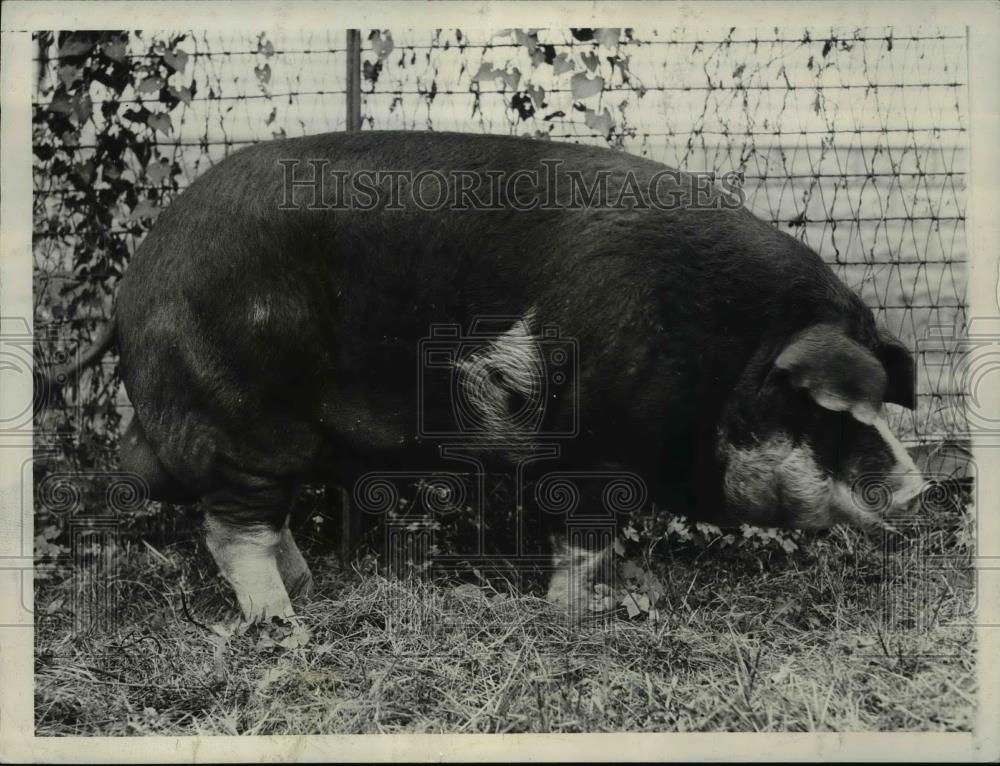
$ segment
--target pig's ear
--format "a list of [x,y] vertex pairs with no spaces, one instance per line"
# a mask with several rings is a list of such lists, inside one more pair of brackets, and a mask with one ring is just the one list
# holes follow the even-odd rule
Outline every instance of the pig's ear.
[[912,355],[907,347],[887,331],[880,329],[879,334],[881,345],[877,355],[888,375],[888,382],[885,401],[901,405],[910,409],[915,409],[915,367]]
[[775,360],[775,368],[786,371],[792,386],[807,389],[814,400],[822,407],[834,411],[848,411],[862,423],[871,424],[880,413],[887,384],[887,374],[879,360],[865,347],[846,336],[841,329],[831,325],[817,325],[800,332],[784,349]]

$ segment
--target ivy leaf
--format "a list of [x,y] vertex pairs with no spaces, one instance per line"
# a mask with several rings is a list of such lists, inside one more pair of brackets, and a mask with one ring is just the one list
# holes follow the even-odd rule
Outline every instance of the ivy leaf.
[[83,183],[88,185],[93,182],[95,173],[95,167],[92,160],[88,160],[87,162],[81,163],[77,163],[73,165],[73,170]]
[[155,185],[159,185],[164,180],[169,178],[170,170],[170,164],[165,160],[161,159],[151,163],[147,166],[146,171],[147,178]]
[[271,41],[267,41],[262,43],[260,40],[258,43],[258,47],[257,52],[264,55],[267,59],[274,55],[274,47]]
[[161,77],[156,75],[144,78],[139,84],[137,88],[138,93],[145,95],[157,93],[162,89],[165,84],[165,80]]
[[633,619],[643,612],[648,612],[650,607],[649,599],[643,594],[628,593],[620,603],[626,608],[629,618]]
[[75,39],[68,39],[59,47],[58,54],[58,58],[65,58],[81,56],[87,54],[92,50],[93,45],[90,41]]
[[614,121],[606,106],[600,114],[590,109],[585,112],[584,120],[587,127],[604,136],[610,134],[614,128]]
[[147,125],[155,130],[159,131],[168,137],[172,131],[172,123],[169,114],[162,113],[152,114],[146,120]]
[[175,98],[190,106],[192,102],[192,94],[190,89],[186,87],[182,87],[168,86],[168,92]]
[[155,220],[158,216],[160,212],[160,208],[156,207],[148,200],[143,199],[132,210],[129,215],[127,220],[132,221],[138,221],[145,218],[151,221]]
[[558,76],[564,73],[573,71],[575,67],[574,63],[569,58],[567,53],[561,53],[554,59],[553,66],[554,75]]
[[271,69],[270,64],[266,63],[261,66],[254,66],[254,74],[261,85],[266,85],[269,83],[271,76]]
[[538,35],[533,32],[529,34],[519,29],[515,29],[514,34],[515,40],[518,45],[522,45],[526,47],[529,54],[533,54],[538,43],[537,36]]
[[620,28],[601,28],[595,30],[595,37],[599,45],[606,47],[613,48],[618,46],[621,30]]
[[61,609],[65,601],[65,599],[61,597],[55,599],[51,602],[45,607],[45,612],[47,615],[51,615],[55,613]]
[[179,73],[183,72],[189,59],[189,55],[184,50],[165,50],[162,55],[164,62],[173,70]]
[[722,535],[722,530],[717,525],[705,522],[695,522],[695,528],[706,537],[717,537]]
[[541,109],[544,105],[544,98],[545,92],[543,88],[535,85],[531,85],[525,90],[534,105],[535,109]]
[[479,69],[472,79],[473,82],[477,82],[490,81],[501,74],[495,70],[492,64],[487,62],[482,62]]
[[380,61],[384,61],[394,49],[394,42],[390,31],[381,32],[378,30],[373,30],[368,37],[372,45],[372,49]]
[[106,43],[102,46],[102,53],[108,58],[121,64],[127,58],[127,45],[125,41],[121,39],[117,39]]
[[505,71],[500,73],[503,78],[506,85],[512,90],[517,90],[521,77],[521,72],[514,66],[510,72]]
[[581,100],[598,95],[603,91],[604,83],[603,78],[599,77],[591,78],[587,77],[584,73],[578,73],[571,78],[571,91],[574,100]]
[[80,124],[86,122],[91,116],[93,112],[93,103],[91,97],[86,93],[81,93],[74,97],[71,102],[74,114]]
[[80,67],[70,64],[65,64],[58,67],[58,79],[68,88],[81,78],[82,70]]
[[643,569],[634,561],[628,559],[622,566],[622,575],[626,580],[631,582],[634,584],[641,582],[645,574]]
[[291,633],[287,636],[277,641],[278,645],[286,649],[293,649],[303,647],[309,643],[311,635],[307,629],[302,625],[296,622],[292,627]]
[[664,586],[658,577],[653,573],[648,571],[644,573],[643,584],[643,589],[649,598],[651,604],[657,603],[666,591]]
[[48,107],[51,112],[62,114],[68,114],[72,112],[73,108],[68,95],[65,91],[61,90],[55,93]]
[[600,60],[596,53],[592,52],[588,52],[581,55],[581,60],[591,72],[595,72],[599,66]]

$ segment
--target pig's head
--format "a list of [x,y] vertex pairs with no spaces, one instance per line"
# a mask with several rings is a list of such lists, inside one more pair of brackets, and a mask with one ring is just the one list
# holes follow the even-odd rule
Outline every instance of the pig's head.
[[923,483],[919,471],[885,421],[884,402],[892,402],[913,409],[913,360],[905,346],[881,331],[866,345],[852,338],[837,324],[813,324],[775,347],[762,350],[749,365],[728,404],[720,428],[718,449],[724,472],[723,492],[729,518],[759,525],[821,529],[842,521],[867,526],[888,514],[908,507],[919,494]]

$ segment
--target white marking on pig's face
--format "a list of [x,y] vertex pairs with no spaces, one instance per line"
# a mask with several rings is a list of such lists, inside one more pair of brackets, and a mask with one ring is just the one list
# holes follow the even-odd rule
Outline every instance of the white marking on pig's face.
[[740,520],[756,524],[820,530],[841,522],[862,526],[877,524],[883,515],[906,507],[922,490],[923,480],[915,463],[880,415],[871,423],[895,464],[887,471],[865,472],[863,453],[852,461],[847,475],[837,476],[819,464],[807,440],[794,441],[787,433],[777,432],[749,447],[737,447],[722,441],[722,454],[725,461],[724,495],[728,504],[740,513]]
[[778,433],[753,446],[744,448],[730,445],[725,447],[726,467],[724,482],[724,492],[727,502],[742,513],[741,521],[763,525],[790,526],[805,528],[823,528],[831,525],[830,512],[830,498],[833,490],[832,479],[818,467],[810,447],[805,444],[796,445],[787,434]]

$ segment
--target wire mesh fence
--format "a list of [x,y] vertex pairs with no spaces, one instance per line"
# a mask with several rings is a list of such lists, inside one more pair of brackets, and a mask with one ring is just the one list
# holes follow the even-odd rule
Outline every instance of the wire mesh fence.
[[[918,355],[918,407],[914,413],[893,410],[894,427],[909,441],[935,442],[964,432],[963,397],[950,363],[966,320],[965,188],[968,156],[965,29],[678,29],[485,30],[363,30],[359,68],[361,129],[445,130],[511,134],[616,147],[687,171],[743,172],[746,203],[757,215],[810,244],[864,299],[882,322]],[[115,282],[160,208],[216,161],[247,143],[346,128],[348,123],[347,32],[231,34],[135,32],[81,50],[72,34],[39,35],[35,149],[35,296],[37,328],[63,327],[69,336],[86,338],[109,311]],[[78,395],[77,406],[102,398],[128,408],[111,359]],[[88,82],[84,102],[75,71],[100,54],[131,73],[127,83]],[[104,147],[126,130],[135,138],[111,177],[102,163]],[[79,128],[72,137],[41,124],[46,113],[76,110]],[[101,235],[79,233],[101,212]],[[120,179],[128,179],[132,192],[121,193]]]

